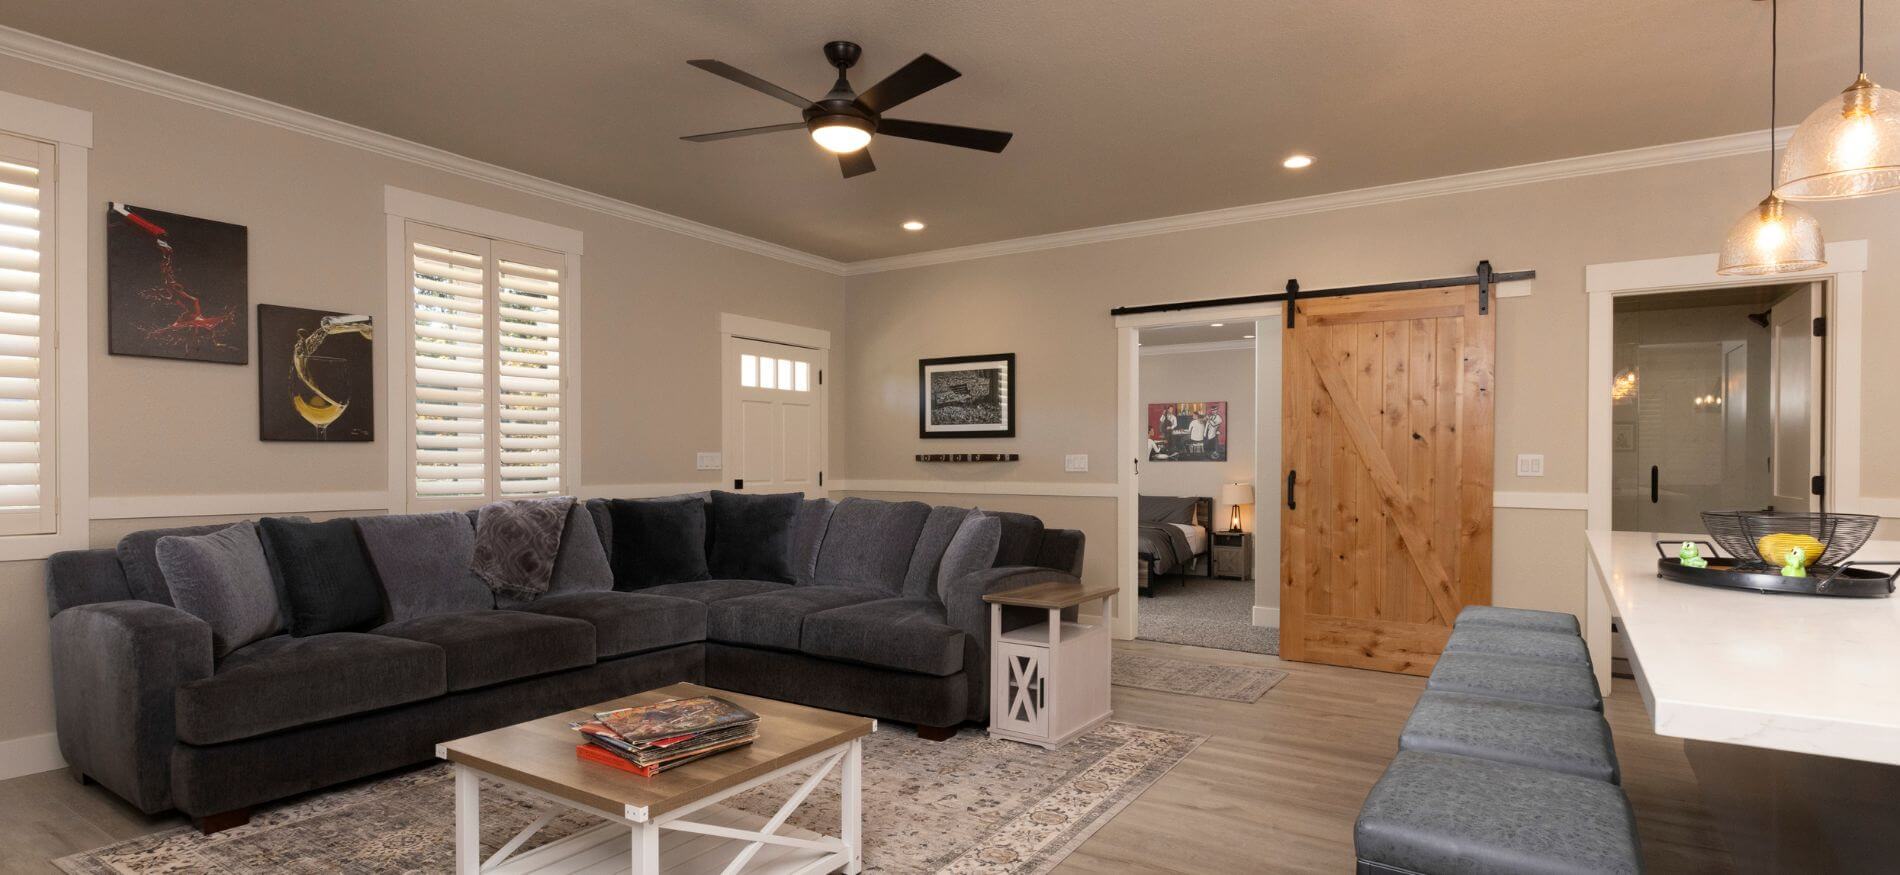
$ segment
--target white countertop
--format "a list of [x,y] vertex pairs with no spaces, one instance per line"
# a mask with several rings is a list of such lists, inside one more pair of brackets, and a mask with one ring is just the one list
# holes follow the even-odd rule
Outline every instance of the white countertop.
[[[1883,599],[1856,599],[1761,593],[1689,585],[1657,576],[1656,534],[1588,531],[1591,574],[1609,598],[1634,658],[1633,665],[1657,734],[1900,765],[1900,595]],[[1873,541],[1852,557],[1857,560],[1900,559],[1900,541]]]

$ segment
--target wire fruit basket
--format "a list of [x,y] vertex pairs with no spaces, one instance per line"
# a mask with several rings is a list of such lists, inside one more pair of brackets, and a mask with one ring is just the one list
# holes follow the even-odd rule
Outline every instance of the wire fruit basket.
[[[1678,545],[1680,541],[1658,541],[1660,577],[1687,583],[1760,591],[1869,598],[1890,596],[1895,590],[1895,578],[1900,575],[1900,562],[1854,562],[1849,559],[1871,538],[1880,519],[1870,515],[1774,511],[1710,511],[1700,514],[1706,530],[1715,543],[1695,541],[1708,549],[1705,567],[1693,567],[1664,547]],[[1785,571],[1798,561],[1804,573],[1799,575]],[[1895,571],[1881,572],[1867,566],[1895,566]]]

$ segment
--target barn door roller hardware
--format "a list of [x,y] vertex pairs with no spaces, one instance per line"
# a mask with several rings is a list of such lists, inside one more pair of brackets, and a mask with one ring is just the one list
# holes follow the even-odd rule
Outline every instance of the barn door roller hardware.
[[1315,298],[1467,286],[1476,285],[1479,290],[1479,312],[1488,316],[1496,286],[1502,283],[1535,279],[1535,270],[1504,272],[1495,271],[1488,260],[1481,260],[1474,275],[1313,290],[1302,289],[1296,279],[1288,279],[1284,292],[1277,293],[1113,308],[1110,313],[1116,316],[1201,309],[1229,306],[1279,302],[1285,303],[1287,327],[1294,327],[1298,300]]

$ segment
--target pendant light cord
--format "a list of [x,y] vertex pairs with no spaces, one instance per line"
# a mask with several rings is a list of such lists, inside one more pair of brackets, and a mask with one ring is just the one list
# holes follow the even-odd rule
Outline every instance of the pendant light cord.
[[1866,4],[1865,0],[1860,0],[1859,7],[1859,31],[1858,72],[1864,74],[1866,70],[1865,51],[1865,35],[1866,31],[1865,20],[1865,12]]
[[[1776,187],[1776,161],[1775,157],[1778,85],[1778,0],[1771,0],[1771,59],[1770,144],[1769,154],[1770,162],[1770,182],[1769,189],[1771,196]],[[1861,1],[1864,15],[1864,0]]]

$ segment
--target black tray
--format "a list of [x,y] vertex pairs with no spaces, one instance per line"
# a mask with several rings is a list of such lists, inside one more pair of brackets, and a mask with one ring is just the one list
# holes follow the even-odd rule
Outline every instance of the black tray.
[[[1697,585],[1755,591],[1765,593],[1786,593],[1857,598],[1885,598],[1895,592],[1895,579],[1900,570],[1884,573],[1848,562],[1838,567],[1812,566],[1807,577],[1784,577],[1777,569],[1758,563],[1748,564],[1731,557],[1707,556],[1708,568],[1687,567],[1675,556],[1665,555],[1658,559],[1659,575],[1666,579]],[[1663,554],[1665,543],[1680,545],[1680,541],[1657,541],[1658,552]],[[1870,562],[1859,565],[1889,565],[1900,566],[1900,562]]]

